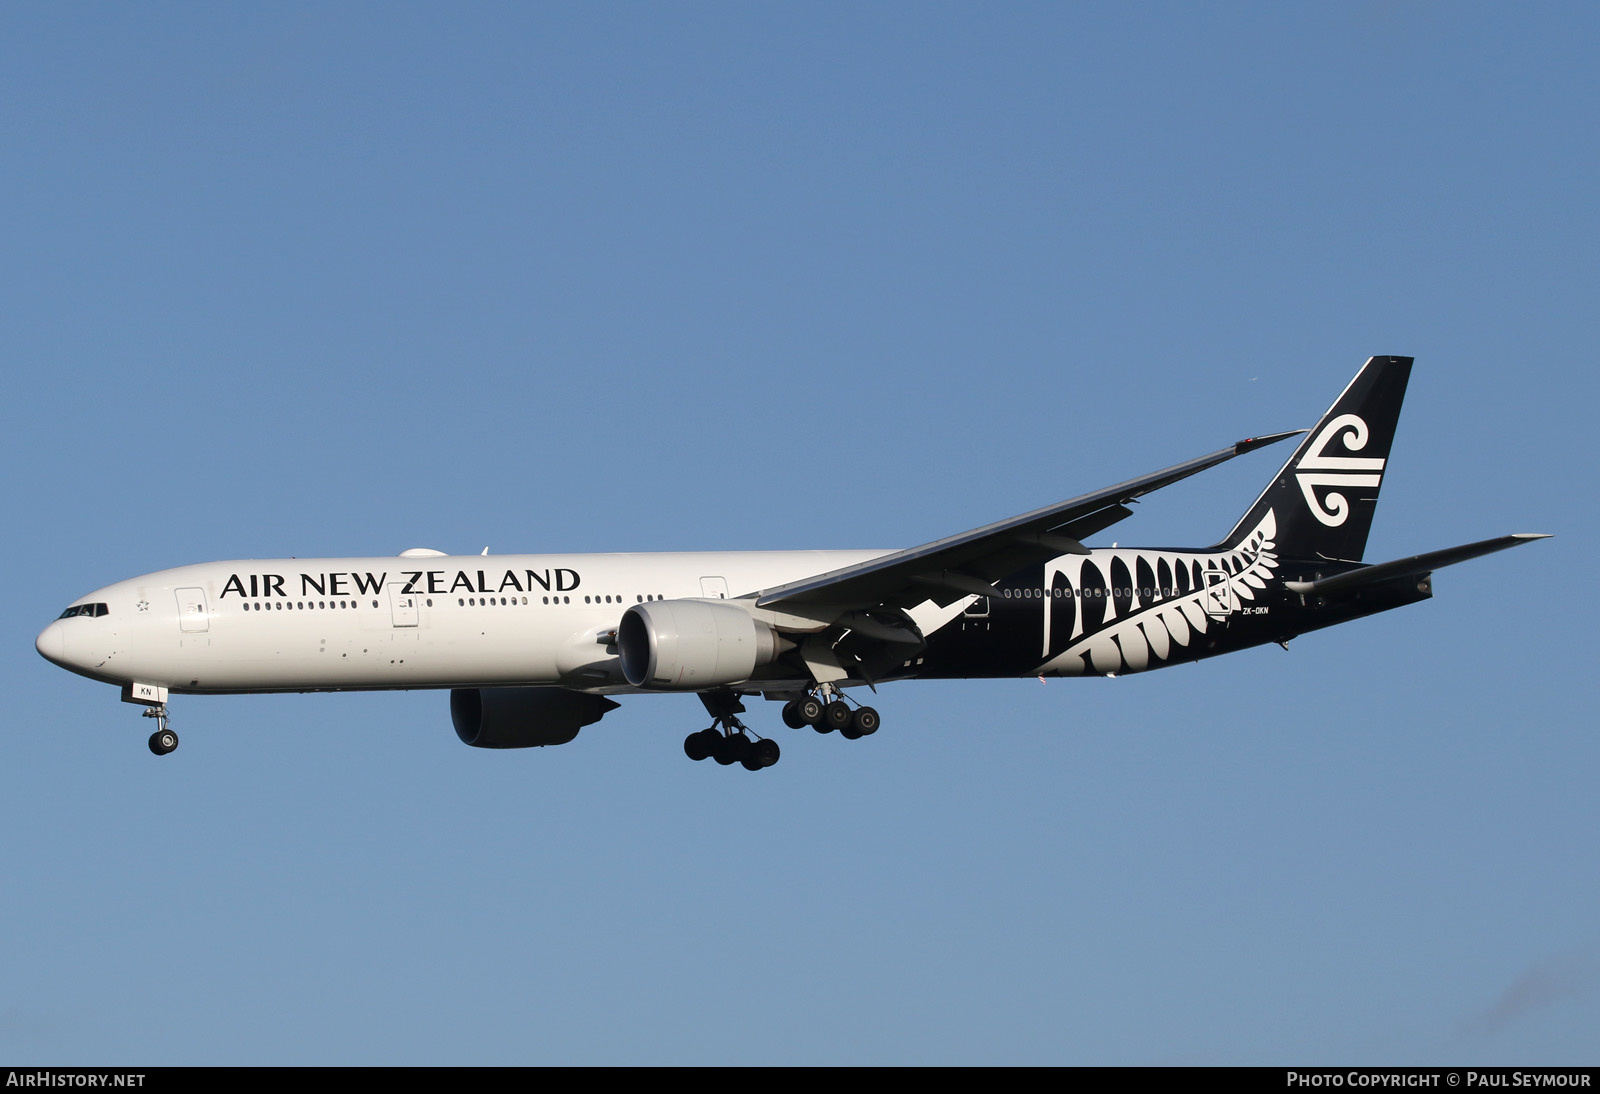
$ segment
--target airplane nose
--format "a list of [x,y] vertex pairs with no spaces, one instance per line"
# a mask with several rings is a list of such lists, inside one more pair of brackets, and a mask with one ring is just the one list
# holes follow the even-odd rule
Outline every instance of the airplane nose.
[[36,648],[41,655],[58,666],[67,667],[65,662],[66,654],[63,623],[57,619],[47,626],[36,638]]

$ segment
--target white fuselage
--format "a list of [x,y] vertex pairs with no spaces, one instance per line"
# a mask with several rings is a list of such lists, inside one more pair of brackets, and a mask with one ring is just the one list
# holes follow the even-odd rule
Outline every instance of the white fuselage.
[[104,606],[103,612],[56,619],[39,636],[36,647],[50,661],[98,681],[159,686],[177,692],[254,692],[566,684],[594,690],[627,690],[614,654],[604,644],[629,605],[660,599],[736,597],[879,557],[883,551],[769,552],[394,557],[216,562],[175,568],[113,584],[80,599],[79,604]]

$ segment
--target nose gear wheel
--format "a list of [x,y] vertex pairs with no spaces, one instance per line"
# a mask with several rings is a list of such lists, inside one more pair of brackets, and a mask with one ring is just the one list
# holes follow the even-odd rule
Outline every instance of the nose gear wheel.
[[157,704],[143,711],[142,716],[156,719],[157,729],[149,738],[148,745],[152,753],[158,756],[168,755],[178,747],[179,737],[168,726],[169,715],[165,704]]

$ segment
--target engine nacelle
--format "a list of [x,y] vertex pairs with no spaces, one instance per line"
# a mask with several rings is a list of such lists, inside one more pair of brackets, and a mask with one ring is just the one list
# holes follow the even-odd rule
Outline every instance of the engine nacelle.
[[606,713],[620,705],[610,699],[558,687],[506,687],[452,690],[450,704],[452,721],[458,737],[467,745],[486,748],[517,748],[564,744],[574,739],[582,727],[598,721]]
[[617,644],[624,675],[631,686],[650,689],[700,690],[747,680],[757,666],[769,663],[793,644],[737,606],[725,601],[685,599],[657,601],[634,605],[624,613],[618,631]]

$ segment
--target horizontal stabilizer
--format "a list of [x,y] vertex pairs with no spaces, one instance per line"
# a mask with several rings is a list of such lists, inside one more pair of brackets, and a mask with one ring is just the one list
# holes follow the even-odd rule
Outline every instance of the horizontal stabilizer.
[[1524,533],[1508,535],[1461,546],[1444,549],[1357,569],[1312,582],[1288,581],[1284,583],[1290,591],[1300,594],[1319,596],[1345,592],[1385,581],[1429,573],[1443,567],[1544,538],[1549,535]]

